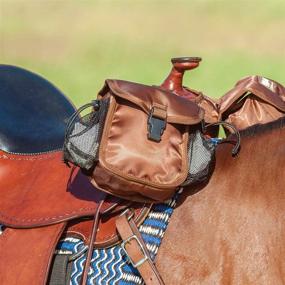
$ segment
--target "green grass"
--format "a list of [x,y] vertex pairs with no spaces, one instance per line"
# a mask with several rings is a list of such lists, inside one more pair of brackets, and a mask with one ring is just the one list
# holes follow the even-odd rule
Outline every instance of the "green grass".
[[170,69],[170,58],[182,55],[203,56],[203,61],[198,69],[185,76],[185,85],[200,90],[212,97],[220,97],[239,79],[247,75],[258,74],[266,76],[284,84],[283,72],[285,68],[285,39],[284,35],[285,23],[285,1],[209,1],[169,1],[139,0],[125,1],[121,0],[107,1],[68,0],[54,1],[44,0],[40,1],[28,0],[24,1],[0,0],[0,57],[2,63],[19,65],[42,75],[63,90],[77,105],[81,105],[95,97],[106,78],[117,78],[150,84],[159,84],[164,80]]

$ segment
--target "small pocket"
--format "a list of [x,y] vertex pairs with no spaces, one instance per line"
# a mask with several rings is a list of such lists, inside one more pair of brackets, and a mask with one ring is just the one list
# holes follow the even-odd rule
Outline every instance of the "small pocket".
[[[83,106],[75,113],[71,117],[69,120],[66,131],[63,151],[64,155],[64,161],[68,163],[68,161],[86,170],[89,170],[93,168],[98,160],[98,154],[103,130],[105,122],[106,115],[109,107],[109,98],[104,100],[95,100],[90,103]],[[88,108],[92,108],[92,111],[82,117],[79,115]]]
[[189,138],[188,155],[188,175],[185,181],[181,186],[186,186],[193,183],[199,183],[204,181],[209,178],[212,162],[214,158],[215,154],[215,144],[210,141],[205,139],[200,131],[197,131],[191,134]]

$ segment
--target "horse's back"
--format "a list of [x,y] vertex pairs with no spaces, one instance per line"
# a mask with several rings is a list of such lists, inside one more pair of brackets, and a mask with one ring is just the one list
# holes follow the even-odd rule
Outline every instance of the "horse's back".
[[284,157],[285,129],[254,136],[243,138],[240,154],[236,158],[232,158],[230,152],[231,145],[219,145],[217,153],[217,158],[215,170],[208,184],[203,189],[185,189],[181,202],[172,216],[170,224],[157,258],[157,263],[166,284],[238,284],[284,284],[285,268],[285,262],[283,257],[285,253],[285,229],[284,208],[285,204],[284,175],[285,155]]

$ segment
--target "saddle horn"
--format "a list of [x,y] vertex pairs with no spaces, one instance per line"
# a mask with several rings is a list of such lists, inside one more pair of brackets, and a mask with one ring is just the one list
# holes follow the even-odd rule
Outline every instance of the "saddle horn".
[[165,80],[161,85],[161,87],[170,91],[176,94],[177,95],[186,97],[193,100],[193,99],[197,98],[197,93],[194,92],[190,89],[183,86],[183,78],[185,71],[194,69],[198,67],[200,62],[201,62],[202,58],[198,57],[179,57],[175,58],[170,59],[172,63],[172,68],[168,76]]

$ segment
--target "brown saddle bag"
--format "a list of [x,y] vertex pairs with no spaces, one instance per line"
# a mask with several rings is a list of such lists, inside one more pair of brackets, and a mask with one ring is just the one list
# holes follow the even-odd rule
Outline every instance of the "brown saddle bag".
[[[163,201],[171,197],[180,185],[190,183],[193,176],[201,174],[205,177],[214,153],[213,146],[204,139],[200,131],[204,112],[197,104],[158,87],[150,86],[118,80],[106,80],[105,85],[98,95],[98,100],[94,101],[93,110],[82,118],[71,120],[67,131],[64,152],[65,160],[76,164],[86,171],[94,185],[103,191],[125,199],[137,201],[158,202]],[[194,147],[200,149],[199,160],[192,155]],[[79,158],[78,153],[85,154]],[[194,166],[190,167],[191,162]]]
[[242,130],[257,124],[263,124],[277,120],[279,118],[284,116],[285,112],[285,88],[280,84],[274,81],[261,76],[248,76],[238,81],[233,89],[232,89],[223,96],[218,103],[220,120],[228,122],[234,125],[237,129]]

